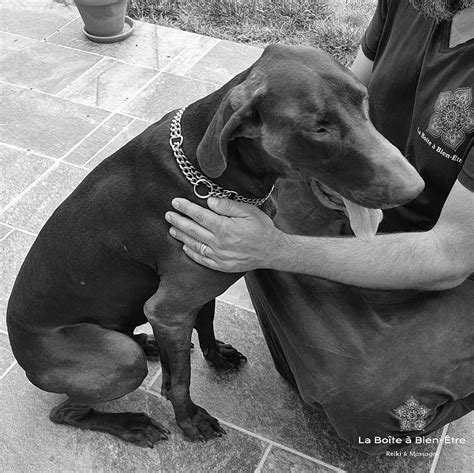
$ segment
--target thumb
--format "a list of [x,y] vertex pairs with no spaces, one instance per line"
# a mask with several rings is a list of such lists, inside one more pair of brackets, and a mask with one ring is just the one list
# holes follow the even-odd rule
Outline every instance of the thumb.
[[207,201],[208,207],[216,213],[222,215],[230,217],[248,217],[254,213],[255,207],[252,205],[227,199],[216,198],[211,196]]

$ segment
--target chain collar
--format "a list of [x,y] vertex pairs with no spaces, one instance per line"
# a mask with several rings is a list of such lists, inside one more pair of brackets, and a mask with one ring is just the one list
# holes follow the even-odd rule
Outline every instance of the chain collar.
[[[273,185],[269,193],[266,197],[258,199],[247,198],[240,195],[235,191],[227,190],[219,186],[210,180],[193,166],[186,157],[181,147],[183,141],[183,137],[181,133],[181,125],[180,120],[185,108],[181,108],[177,112],[172,120],[170,127],[170,138],[169,142],[176,160],[183,174],[189,182],[193,185],[194,193],[198,198],[206,199],[212,196],[220,198],[224,198],[257,206],[261,206],[270,196],[273,191],[274,187]],[[198,188],[206,188],[205,193],[200,193]]]

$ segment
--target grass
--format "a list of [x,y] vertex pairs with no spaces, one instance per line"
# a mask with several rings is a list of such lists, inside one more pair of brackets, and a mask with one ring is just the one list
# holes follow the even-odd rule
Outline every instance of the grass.
[[363,33],[375,9],[376,0],[206,0],[129,0],[128,15],[133,18],[185,30],[218,38],[261,46],[276,42],[314,46],[325,50],[346,65],[352,61]]

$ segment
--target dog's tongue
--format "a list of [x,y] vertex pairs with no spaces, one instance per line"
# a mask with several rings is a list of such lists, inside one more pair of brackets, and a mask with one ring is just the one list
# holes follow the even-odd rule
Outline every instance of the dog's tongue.
[[363,241],[368,242],[372,241],[377,231],[379,225],[384,215],[380,209],[371,209],[360,206],[342,197],[350,222],[352,229],[357,238]]

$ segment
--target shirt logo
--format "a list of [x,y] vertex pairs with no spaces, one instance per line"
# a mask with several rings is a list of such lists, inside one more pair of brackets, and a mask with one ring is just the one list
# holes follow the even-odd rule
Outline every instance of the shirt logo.
[[423,431],[426,425],[426,418],[431,410],[417,401],[414,397],[410,397],[404,404],[393,410],[400,423],[400,431]]
[[464,88],[458,88],[453,91],[446,91],[440,93],[434,107],[434,112],[431,116],[427,130],[433,137],[437,138],[441,137],[443,143],[455,151],[466,140],[466,134],[474,131],[474,108],[470,108],[472,101],[472,88],[466,87]]

